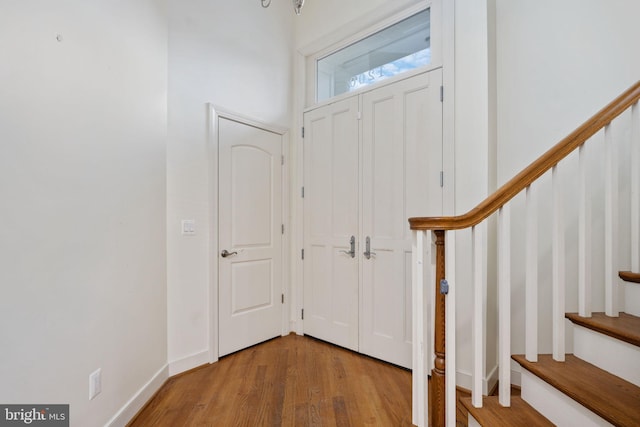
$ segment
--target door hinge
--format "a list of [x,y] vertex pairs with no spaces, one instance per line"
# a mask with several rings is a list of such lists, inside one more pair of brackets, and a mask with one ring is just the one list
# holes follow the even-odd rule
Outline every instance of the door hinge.
[[305,129],[303,126],[301,129],[301,135],[303,139],[305,136]]
[[447,280],[446,279],[442,279],[440,282],[440,294],[444,295],[448,295],[449,291],[449,284]]
[[305,196],[305,190],[304,186],[302,187],[301,188],[301,197],[304,198]]
[[304,309],[302,309],[301,312],[301,319],[304,320]]
[[440,102],[443,102],[444,96],[444,90],[443,86],[440,86]]
[[362,118],[362,112],[358,111],[357,114],[357,120],[361,120]]
[[281,165],[284,165],[285,161],[284,155],[282,155],[281,158]]
[[284,235],[285,231],[285,227],[283,223],[281,226],[281,234]]
[[284,294],[281,294],[281,303],[284,304]]
[[301,252],[301,259],[304,260],[304,249],[302,249]]
[[440,173],[440,187],[443,187],[444,185],[444,174],[442,170]]

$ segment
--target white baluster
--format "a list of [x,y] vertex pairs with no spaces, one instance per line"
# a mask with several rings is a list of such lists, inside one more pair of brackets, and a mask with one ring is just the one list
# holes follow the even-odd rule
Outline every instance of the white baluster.
[[565,326],[564,322],[565,306],[565,246],[564,213],[563,209],[561,185],[557,164],[552,169],[553,210],[552,265],[552,321],[553,359],[557,361],[565,361]]
[[413,310],[413,364],[412,381],[413,385],[412,400],[413,405],[412,416],[412,423],[419,427],[424,427],[428,426],[427,413],[428,415],[428,401],[426,393],[428,393],[426,369],[426,364],[427,357],[430,347],[424,339],[425,335],[426,312],[424,293],[424,261],[425,257],[424,248],[424,231],[413,230],[412,255],[412,288]]
[[498,211],[498,300],[499,330],[498,337],[499,341],[498,348],[499,378],[499,401],[502,406],[510,407],[511,370],[510,325],[511,325],[510,310],[510,211],[509,205],[505,205]]
[[632,107],[631,111],[632,119],[632,133],[631,148],[632,152],[631,173],[631,268],[631,272],[640,273],[640,105],[637,101]]
[[446,363],[445,368],[446,382],[445,384],[446,426],[456,426],[456,406],[457,402],[456,391],[456,301],[455,292],[456,288],[455,277],[455,231],[447,231],[445,235],[446,253],[445,276],[449,284],[449,292],[446,298]]
[[588,189],[587,152],[588,142],[579,147],[579,216],[578,239],[579,243],[578,256],[578,311],[580,316],[585,317],[591,317],[592,313],[592,294],[591,273],[590,269],[591,265],[591,201]]
[[617,243],[618,245],[618,173],[616,160],[616,153],[611,124],[604,127],[605,141],[605,212],[605,311],[607,316],[617,317],[619,315],[618,296]]
[[483,347],[484,341],[483,326],[484,316],[483,301],[484,303],[485,287],[483,262],[484,246],[484,231],[483,233],[484,222],[472,228],[472,260],[473,290],[472,288],[473,299],[472,336],[473,344],[472,396],[472,402],[473,406],[478,408],[482,407],[482,399],[483,393],[482,384],[484,373],[484,361],[485,357]]
[[526,190],[526,271],[525,294],[525,355],[526,359],[532,362],[537,362],[538,348],[538,242],[538,224],[537,201],[534,189],[530,185]]

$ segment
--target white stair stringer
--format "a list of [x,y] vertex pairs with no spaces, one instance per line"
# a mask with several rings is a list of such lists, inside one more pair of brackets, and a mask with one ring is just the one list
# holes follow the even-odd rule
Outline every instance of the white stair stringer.
[[522,397],[525,401],[558,427],[592,427],[613,426],[613,425],[569,397],[554,387],[539,378],[524,368],[522,370],[522,383],[521,387]]
[[579,358],[628,381],[640,387],[640,348],[628,343],[578,325],[574,325],[574,355]]

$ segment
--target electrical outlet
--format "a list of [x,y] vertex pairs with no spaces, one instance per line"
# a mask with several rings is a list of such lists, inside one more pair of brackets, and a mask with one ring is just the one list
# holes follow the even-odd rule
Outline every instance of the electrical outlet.
[[93,400],[101,391],[101,369],[98,369],[90,375],[89,380],[89,400]]

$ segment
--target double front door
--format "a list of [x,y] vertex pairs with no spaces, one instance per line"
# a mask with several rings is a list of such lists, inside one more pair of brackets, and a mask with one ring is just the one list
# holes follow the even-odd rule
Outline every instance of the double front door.
[[434,70],[305,113],[304,164],[304,333],[404,367],[411,367],[412,355],[411,235],[407,220],[411,216],[442,215],[442,104],[440,98],[441,70]]

